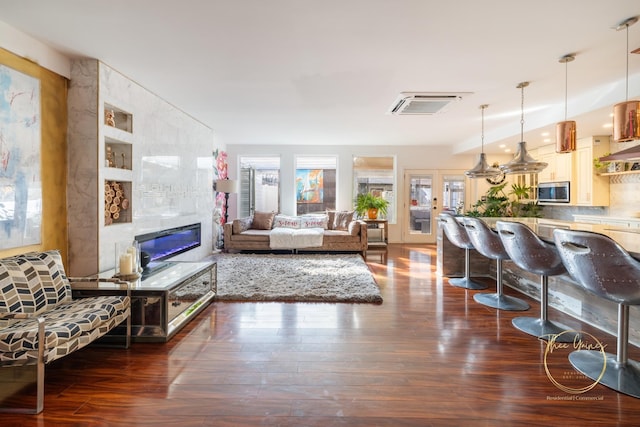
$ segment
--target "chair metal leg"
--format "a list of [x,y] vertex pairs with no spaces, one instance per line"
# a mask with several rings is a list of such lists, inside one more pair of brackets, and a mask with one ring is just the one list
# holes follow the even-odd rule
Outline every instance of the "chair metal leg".
[[38,324],[38,337],[37,364],[35,365],[36,373],[36,404],[35,408],[24,408],[0,407],[0,412],[9,413],[34,414],[38,414],[43,411],[44,401],[44,376],[45,372],[44,353],[45,340],[44,319],[45,318],[39,317],[36,320]]
[[574,368],[586,376],[618,392],[640,398],[640,363],[636,361],[627,359],[629,322],[629,305],[618,304],[617,354],[605,353],[606,361],[601,351],[589,350],[578,350],[570,353],[569,359]]
[[513,326],[525,333],[547,340],[554,335],[558,335],[555,340],[557,342],[567,343],[572,342],[579,336],[579,333],[569,332],[572,328],[562,324],[549,321],[547,317],[548,307],[548,276],[542,275],[541,280],[540,318],[524,317],[517,317],[512,320]]
[[511,311],[526,311],[531,307],[525,301],[515,297],[508,296],[503,293],[502,270],[502,260],[497,258],[496,293],[478,293],[473,296],[475,301],[483,305],[502,310]]
[[448,279],[449,283],[453,286],[460,287],[473,290],[477,290],[486,289],[488,286],[485,284],[472,280],[470,276],[470,249],[465,249],[465,274],[463,278],[458,278]]

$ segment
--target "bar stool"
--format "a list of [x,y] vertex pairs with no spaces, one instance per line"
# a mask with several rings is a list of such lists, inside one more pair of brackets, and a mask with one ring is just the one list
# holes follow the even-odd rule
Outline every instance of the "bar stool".
[[493,308],[510,311],[525,311],[531,307],[524,300],[503,294],[502,269],[502,261],[510,258],[497,232],[493,231],[485,222],[477,218],[471,217],[465,217],[463,220],[467,233],[471,242],[479,253],[488,258],[496,260],[496,293],[476,293],[473,297],[476,302]]
[[475,290],[486,289],[488,285],[472,280],[470,276],[470,250],[475,248],[471,242],[464,226],[458,222],[454,216],[448,213],[440,213],[438,219],[443,225],[444,232],[451,243],[460,248],[465,250],[465,272],[463,278],[451,278],[448,280],[451,285],[468,289]]
[[540,275],[540,318],[526,317],[517,317],[512,320],[512,324],[519,330],[542,339],[549,339],[551,335],[557,335],[556,342],[573,342],[578,333],[566,332],[572,329],[567,326],[552,322],[548,318],[548,277],[562,274],[566,272],[561,259],[554,245],[543,242],[528,226],[517,222],[505,221],[496,221],[496,228],[507,253],[515,264],[522,269]]
[[[570,353],[569,359],[574,368],[588,377],[612,389],[640,399],[640,362],[628,359],[629,305],[640,305],[640,262],[632,257],[624,248],[607,236],[592,232],[555,229],[554,240],[568,272],[582,288],[599,297],[618,303],[617,354],[606,353],[604,358],[601,351],[593,350],[577,350]],[[606,359],[606,367],[602,375]]]

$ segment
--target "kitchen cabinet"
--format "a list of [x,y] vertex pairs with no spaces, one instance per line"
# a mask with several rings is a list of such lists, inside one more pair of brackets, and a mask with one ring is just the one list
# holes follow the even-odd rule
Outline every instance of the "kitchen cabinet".
[[548,166],[538,174],[538,182],[547,182],[570,181],[572,180],[573,167],[574,157],[573,153],[556,153],[555,148],[555,144],[551,144],[545,146],[539,147],[537,151],[537,160],[539,161],[548,163]]
[[582,138],[577,141],[576,158],[576,205],[583,206],[609,206],[609,178],[595,173],[592,159],[604,156],[609,150],[609,146],[610,140],[609,136],[591,136],[593,137]]

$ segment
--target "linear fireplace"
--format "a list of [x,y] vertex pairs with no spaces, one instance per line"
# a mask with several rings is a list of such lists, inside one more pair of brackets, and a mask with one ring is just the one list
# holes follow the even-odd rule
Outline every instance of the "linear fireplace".
[[160,262],[168,259],[197,247],[201,246],[201,223],[188,225],[135,236],[135,240],[139,243],[144,270],[143,275],[151,274],[164,264]]

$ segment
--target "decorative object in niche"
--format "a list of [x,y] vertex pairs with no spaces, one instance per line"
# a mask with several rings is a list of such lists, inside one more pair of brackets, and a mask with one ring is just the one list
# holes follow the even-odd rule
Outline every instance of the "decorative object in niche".
[[115,167],[114,152],[113,154],[112,147],[107,145],[106,150],[106,159],[105,163],[107,167]]
[[105,121],[106,125],[114,127],[116,126],[115,118],[115,114],[114,110],[106,110],[105,113]]
[[116,181],[108,182],[105,183],[105,226],[113,224],[115,222],[123,222],[121,211],[129,209],[129,201],[126,197],[122,183]]

